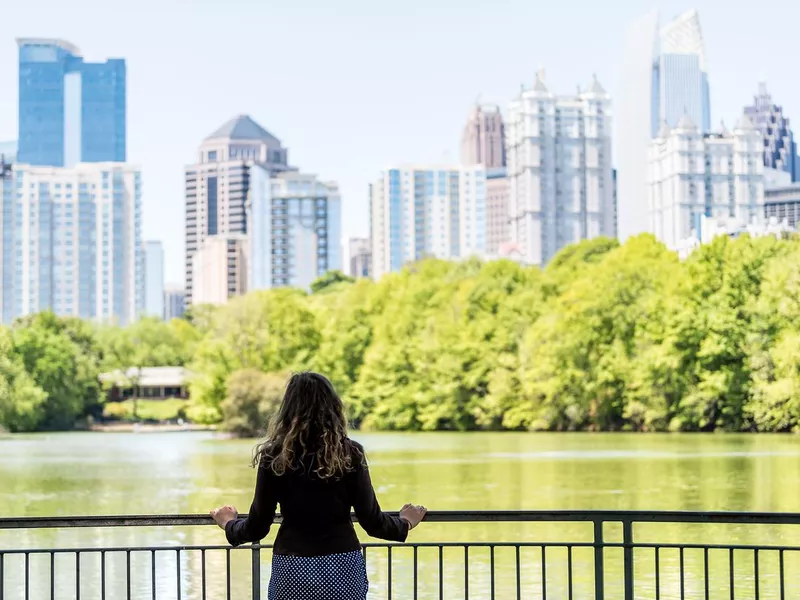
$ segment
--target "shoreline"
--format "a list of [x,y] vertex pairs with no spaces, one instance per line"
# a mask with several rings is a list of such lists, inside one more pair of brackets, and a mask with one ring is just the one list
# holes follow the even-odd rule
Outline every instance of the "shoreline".
[[91,426],[87,431],[94,432],[147,433],[161,432],[165,433],[170,432],[211,432],[218,431],[217,427],[213,425],[189,424],[169,424],[147,423],[113,423],[109,424],[96,424]]

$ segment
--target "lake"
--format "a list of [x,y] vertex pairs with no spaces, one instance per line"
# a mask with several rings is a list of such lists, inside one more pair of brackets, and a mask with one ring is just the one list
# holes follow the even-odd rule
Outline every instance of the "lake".
[[[354,435],[367,449],[374,481],[383,509],[396,510],[405,502],[421,503],[433,510],[538,509],[603,509],[800,512],[800,437],[764,435],[716,435],[483,433],[361,433]],[[212,433],[67,433],[0,437],[0,516],[29,516],[199,513],[229,502],[245,512],[253,495],[254,471],[248,466],[254,441],[228,439]],[[224,534],[216,528],[196,528],[0,531],[0,549],[47,547],[224,544]],[[411,534],[414,541],[590,541],[590,524],[423,524]],[[800,531],[787,527],[658,525],[636,529],[637,540],[765,544],[778,543],[796,544]],[[23,599],[22,556],[5,556],[5,600]],[[56,558],[57,597],[75,598],[75,555]],[[487,557],[476,549],[470,564],[470,598],[488,597]],[[81,598],[99,598],[99,555],[82,557]],[[151,598],[149,556],[134,556],[131,597]],[[436,597],[437,560],[420,549],[420,598]],[[175,598],[175,553],[159,558],[158,598]],[[591,548],[575,554],[576,598],[590,597]],[[182,598],[200,598],[196,558],[185,552],[180,559],[183,575]],[[463,554],[446,561],[447,598],[464,596],[463,558]],[[224,553],[208,559],[208,598],[224,597]],[[49,558],[32,556],[30,569],[48,576],[32,578],[31,599],[49,598]],[[394,567],[395,597],[406,598],[411,555],[396,551]],[[384,558],[370,563],[371,598],[384,598],[387,577]],[[118,555],[108,554],[107,587],[111,599],[126,576]],[[548,597],[560,598],[562,561],[551,554],[547,563]],[[637,558],[637,590],[650,591],[653,566],[648,569]],[[537,589],[538,553],[522,578],[525,591]],[[246,573],[246,560],[235,553],[233,591],[249,589],[236,575]],[[665,574],[661,584],[662,598],[680,597],[675,577]],[[787,555],[787,570],[800,590],[800,562]],[[701,598],[701,581],[688,579],[685,598]],[[510,556],[498,555],[498,573],[511,580]],[[743,590],[753,575],[751,565],[736,568]],[[676,556],[664,554],[662,565],[676,565]],[[613,570],[618,559],[611,550],[607,564]],[[697,567],[695,558],[687,557],[687,573]],[[617,598],[612,577],[607,598]],[[726,585],[727,574],[720,572],[719,586]],[[762,588],[762,598],[779,597]],[[608,539],[619,538],[621,533],[609,530]],[[265,579],[270,556],[264,553]]]

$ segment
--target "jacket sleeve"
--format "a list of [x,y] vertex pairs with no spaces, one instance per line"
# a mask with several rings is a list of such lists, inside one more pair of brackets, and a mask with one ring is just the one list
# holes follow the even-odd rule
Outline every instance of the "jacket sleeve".
[[[398,517],[382,512],[374,490],[366,460],[361,460],[351,478],[351,498],[354,510],[360,524],[367,534],[372,537],[390,541],[405,542],[408,535],[408,523]],[[364,451],[360,449],[362,457]]]
[[225,531],[227,540],[233,546],[237,546],[247,542],[256,543],[266,537],[269,532],[275,516],[277,505],[277,499],[275,487],[275,480],[270,469],[261,466],[257,468],[257,478],[254,498],[247,517],[234,519],[226,524]]

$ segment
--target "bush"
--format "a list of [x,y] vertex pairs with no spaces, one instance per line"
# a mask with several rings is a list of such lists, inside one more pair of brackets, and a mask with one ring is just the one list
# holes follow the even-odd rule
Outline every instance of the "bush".
[[109,402],[104,406],[103,415],[106,419],[129,421],[154,421],[158,422],[169,421],[175,421],[182,418],[186,419],[187,400],[175,398],[161,400],[139,399],[137,403],[137,418],[134,420],[134,401],[131,399],[120,402]]

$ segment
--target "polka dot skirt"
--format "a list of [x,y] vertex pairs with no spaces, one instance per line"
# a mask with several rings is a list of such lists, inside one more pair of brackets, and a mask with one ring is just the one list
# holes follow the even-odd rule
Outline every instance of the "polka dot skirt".
[[268,597],[269,600],[367,600],[368,583],[364,558],[359,551],[349,553],[310,557],[304,557],[281,555],[273,555],[272,566]]

